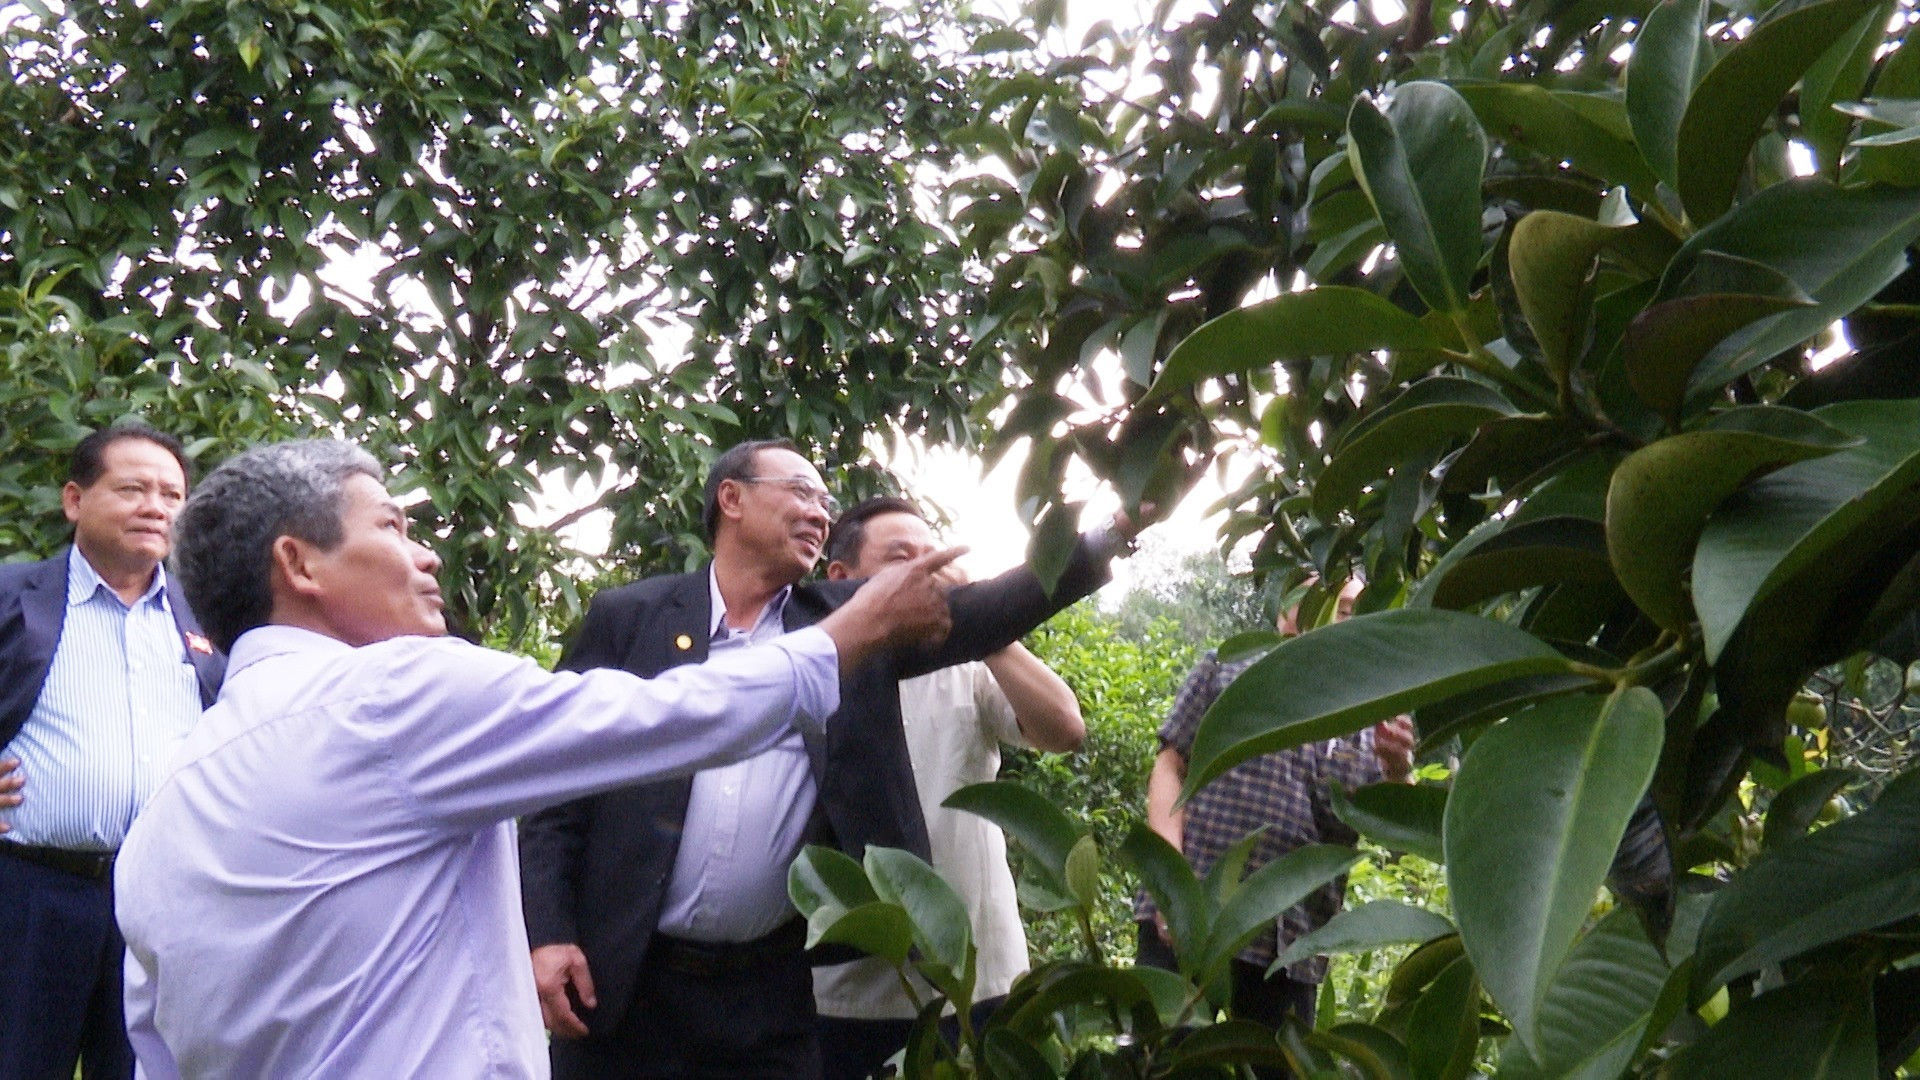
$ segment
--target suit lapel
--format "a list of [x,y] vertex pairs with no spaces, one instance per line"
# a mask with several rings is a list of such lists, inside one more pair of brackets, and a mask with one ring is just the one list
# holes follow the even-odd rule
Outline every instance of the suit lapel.
[[57,556],[41,564],[39,571],[30,577],[22,591],[20,600],[23,624],[29,644],[32,661],[43,679],[52,662],[63,624],[68,582],[69,558],[68,550],[64,550]]
[[680,664],[703,662],[708,654],[711,620],[707,573],[705,569],[678,576],[662,601],[637,611],[633,638],[629,645],[624,668],[647,678]]

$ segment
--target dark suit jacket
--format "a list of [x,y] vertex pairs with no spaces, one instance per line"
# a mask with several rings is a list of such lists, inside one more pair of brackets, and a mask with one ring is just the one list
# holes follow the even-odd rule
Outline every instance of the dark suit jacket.
[[[44,686],[64,625],[68,579],[68,552],[65,548],[57,556],[41,562],[0,565],[0,748],[11,742],[25,724]],[[189,659],[197,671],[203,707],[213,704],[227,665],[225,655],[214,650],[203,652],[189,644],[188,634],[206,642],[173,576],[167,579],[168,601]]]
[[[675,860],[692,780],[679,779],[621,789],[541,811],[521,823],[520,842],[524,907],[531,945],[578,943],[587,957],[599,1005],[581,1015],[591,1030],[610,1030],[625,1015]],[[1007,645],[1106,580],[1106,566],[1091,559],[1082,544],[1051,598],[1025,568],[950,593],[953,628],[944,643],[931,650],[884,654],[841,676],[842,707],[829,721],[825,738],[807,744],[830,841],[858,860],[868,845],[902,848],[928,858],[928,842],[901,722],[898,681],[987,655]],[[712,617],[708,570],[657,577],[597,594],[561,667],[576,670],[614,666],[648,678],[671,666],[705,660]],[[817,622],[850,598],[858,582],[797,584],[784,609],[784,626],[791,631]]]

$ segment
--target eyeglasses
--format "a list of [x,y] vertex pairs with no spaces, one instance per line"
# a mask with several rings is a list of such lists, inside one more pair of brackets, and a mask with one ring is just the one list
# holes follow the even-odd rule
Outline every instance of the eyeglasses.
[[803,477],[737,477],[741,483],[765,483],[783,486],[800,499],[817,504],[829,517],[837,517],[840,511],[840,503],[830,492]]

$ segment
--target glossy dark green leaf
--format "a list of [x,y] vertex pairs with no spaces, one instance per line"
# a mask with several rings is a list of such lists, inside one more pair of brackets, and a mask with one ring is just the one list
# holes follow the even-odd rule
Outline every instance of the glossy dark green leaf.
[[1770,266],[1794,282],[1816,305],[1763,319],[1732,335],[1696,367],[1689,393],[1705,396],[1783,351],[1799,345],[1872,298],[1908,266],[1905,250],[1920,234],[1920,190],[1876,187],[1842,188],[1812,177],[1773,185],[1744,200],[1734,211],[1694,234],[1675,257],[1662,287],[1662,299],[1674,296],[1706,252],[1718,252]]
[[1456,932],[1453,924],[1440,914],[1397,901],[1379,900],[1342,911],[1321,927],[1294,941],[1269,969],[1270,973],[1309,957],[1366,951],[1396,945],[1419,945]]
[[[1877,182],[1908,187],[1920,186],[1920,142],[1903,141],[1894,145],[1859,147],[1858,158],[1861,174]],[[1877,99],[1920,100],[1920,38],[1910,35],[1885,58],[1873,81],[1872,90]],[[1869,139],[1890,134],[1907,126],[1896,122],[1863,119],[1859,127],[1859,136]]]
[[1149,400],[1184,389],[1204,378],[1267,367],[1281,360],[1389,349],[1441,348],[1442,343],[1414,316],[1371,291],[1345,286],[1329,286],[1284,295],[1230,312],[1202,325],[1174,348],[1149,394]]
[[1676,147],[1682,120],[1690,97],[1711,58],[1707,52],[1705,31],[1707,7],[1705,0],[1666,0],[1652,9],[1635,38],[1627,68],[1626,107],[1638,148],[1657,176],[1671,188],[1677,183]]
[[1654,304],[1632,319],[1620,343],[1621,357],[1630,383],[1640,399],[1663,416],[1670,430],[1677,430],[1693,373],[1702,360],[1725,339],[1762,318],[1798,308],[1813,307],[1811,300],[1761,296],[1717,294],[1687,297]]
[[943,807],[975,813],[1000,827],[1046,869],[1059,891],[1067,891],[1069,859],[1082,835],[1081,829],[1060,809],[1038,792],[1009,781],[994,781],[960,788],[942,802]]
[[1469,555],[1453,563],[1428,593],[1430,603],[1437,608],[1461,609],[1503,595],[1542,585],[1566,583],[1596,585],[1611,583],[1615,575],[1608,560],[1604,527],[1599,521],[1581,517],[1556,516],[1514,524],[1474,548]]
[[879,899],[899,905],[909,915],[914,931],[914,943],[925,958],[955,972],[966,969],[971,941],[969,917],[964,902],[930,865],[906,850],[868,846],[862,863]]
[[1491,421],[1517,414],[1519,410],[1496,390],[1471,380],[1437,375],[1414,383],[1403,393],[1351,428],[1334,448],[1332,458],[1315,483],[1313,495],[1316,512],[1325,520],[1352,504],[1367,482],[1380,478],[1416,451],[1428,449],[1440,450]]
[[1660,1076],[1674,1080],[1747,1080],[1757,1077],[1793,1077],[1797,1080],[1872,1080],[1879,1075],[1873,1007],[1866,980],[1806,980],[1778,988],[1735,1006],[1722,1020],[1668,1061]]
[[1365,99],[1356,101],[1348,117],[1349,155],[1356,175],[1391,238],[1410,282],[1433,310],[1450,313],[1465,312],[1471,276],[1481,260],[1480,191],[1487,151],[1486,137],[1465,100],[1453,88],[1434,82],[1413,82],[1398,86],[1384,115]]
[[1571,162],[1576,169],[1614,185],[1627,185],[1650,194],[1657,179],[1635,147],[1626,109],[1616,96],[1551,89],[1537,84],[1517,81],[1496,83],[1464,82],[1456,85],[1487,129],[1550,160]]
[[1920,913],[1920,773],[1909,772],[1894,779],[1867,810],[1765,853],[1719,891],[1701,927],[1695,953],[1694,1002],[1701,1002],[1727,981],[1823,945]]
[[1183,798],[1241,761],[1264,753],[1347,734],[1424,704],[1512,677],[1568,670],[1566,658],[1530,635],[1492,621],[1444,610],[1394,610],[1325,626],[1281,644],[1232,682],[1200,722],[1191,751]]
[[1713,65],[1695,90],[1681,123],[1677,141],[1677,190],[1691,220],[1702,225],[1722,215],[1732,205],[1738,180],[1764,125],[1786,93],[1829,46],[1874,7],[1878,0],[1819,0],[1764,21]]
[[1329,789],[1331,807],[1338,818],[1361,835],[1388,849],[1417,855],[1437,863],[1442,861],[1441,830],[1448,789],[1438,785],[1415,785],[1386,782],[1362,787],[1349,794],[1336,784]]
[[1563,384],[1585,351],[1592,324],[1595,284],[1599,255],[1620,231],[1591,221],[1551,211],[1536,211],[1525,216],[1515,225],[1509,251],[1509,266],[1519,303],[1557,381]]
[[1437,976],[1413,1006],[1408,1028],[1407,1051],[1411,1075],[1417,1080],[1463,1080],[1470,1072],[1479,1038],[1480,984],[1470,960],[1464,957],[1453,962]]
[[1191,966],[1188,957],[1195,956],[1210,928],[1210,919],[1201,885],[1184,855],[1156,833],[1143,824],[1135,827],[1122,843],[1120,854],[1138,873],[1143,886],[1152,897],[1165,922],[1177,956],[1181,958],[1183,970]]
[[1859,100],[1875,65],[1875,54],[1885,42],[1894,4],[1882,0],[1839,36],[1804,74],[1799,99],[1799,117],[1803,136],[1814,151],[1816,163],[1825,176],[1838,177],[1840,161],[1853,120],[1834,106]]
[[1700,534],[1709,515],[1742,484],[1771,469],[1822,456],[1859,442],[1859,438],[1798,410],[1759,406],[1721,413],[1700,430],[1657,441],[1628,457],[1615,471],[1608,491],[1606,528],[1608,553],[1618,580],[1639,607],[1664,628],[1681,630],[1693,620],[1685,580]]
[[1230,960],[1258,933],[1321,886],[1341,876],[1363,856],[1354,849],[1338,845],[1317,844],[1300,847],[1266,864],[1246,878],[1219,909],[1201,952],[1200,971],[1205,972]]
[[1769,851],[1802,837],[1832,799],[1844,788],[1860,779],[1860,774],[1854,770],[1842,768],[1825,768],[1801,777],[1777,792],[1768,806],[1763,833],[1763,844]]
[[1663,708],[1654,693],[1636,686],[1605,698],[1593,695],[1557,699],[1538,704],[1480,736],[1463,760],[1446,809],[1444,835],[1448,884],[1464,943],[1491,996],[1531,1044],[1543,999],[1595,901],[1627,822],[1652,777],[1664,739]]
[[1572,1080],[1614,1080],[1627,1070],[1635,1058],[1670,972],[1666,960],[1646,936],[1637,917],[1628,908],[1615,908],[1575,944],[1542,998],[1531,1046],[1515,1038],[1502,1056],[1500,1076],[1521,1080],[1545,1080],[1550,1077]]
[[1405,1046],[1390,1033],[1370,1024],[1348,1022],[1334,1025],[1326,1030],[1314,1032],[1307,1036],[1314,1045],[1331,1052],[1350,1063],[1368,1080],[1410,1080],[1411,1074]]
[[1920,510],[1920,402],[1869,402],[1838,403],[1813,414],[1833,427],[1864,440],[1858,445],[1780,469],[1749,485],[1707,520],[1693,558],[1692,591],[1709,659],[1717,659],[1750,608],[1814,564],[1840,565],[1851,555],[1858,559],[1878,546],[1863,539],[1891,535]]

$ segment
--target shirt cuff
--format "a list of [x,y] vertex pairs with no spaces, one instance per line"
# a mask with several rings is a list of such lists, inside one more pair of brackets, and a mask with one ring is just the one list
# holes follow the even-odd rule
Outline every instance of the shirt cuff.
[[770,643],[786,651],[792,661],[794,674],[795,726],[808,733],[824,732],[828,718],[840,707],[840,690],[838,654],[832,636],[815,625],[782,635]]

